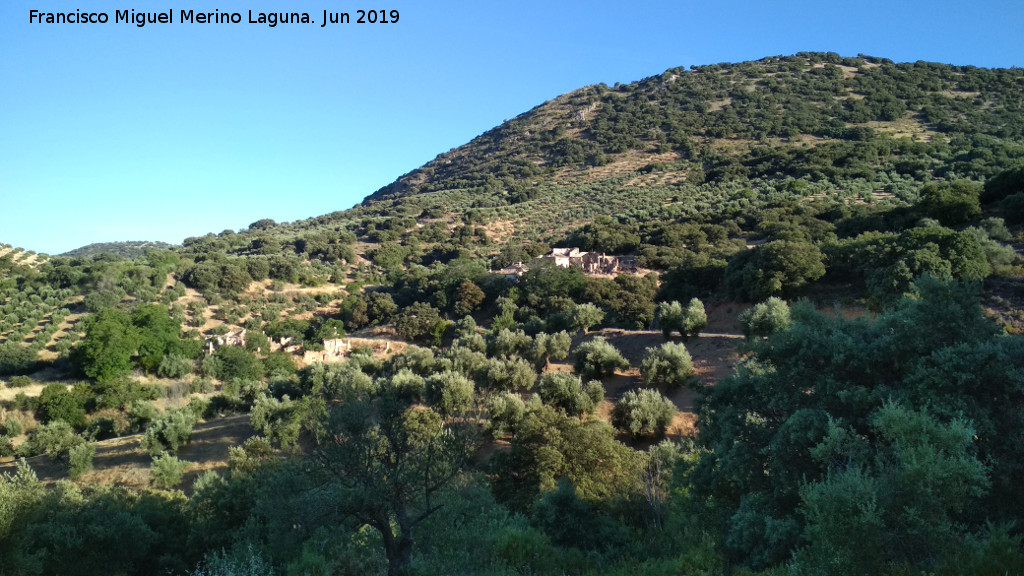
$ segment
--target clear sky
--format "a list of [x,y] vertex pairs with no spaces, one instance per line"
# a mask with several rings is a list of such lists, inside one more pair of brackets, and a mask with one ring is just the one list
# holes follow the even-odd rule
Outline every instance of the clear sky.
[[[1020,0],[863,0],[858,2],[737,0],[539,1],[377,1],[372,3],[294,0],[177,0],[115,3],[109,0],[3,0],[0,4],[0,242],[53,254],[100,241],[151,240],[180,243],[185,237],[242,228],[261,218],[290,221],[346,209],[401,175],[542,102],[585,85],[635,81],[672,67],[749,60],[807,50],[990,67],[1024,66],[1024,3]],[[321,25],[324,10],[349,13],[372,8],[400,11],[397,24]],[[29,24],[29,10],[107,12],[108,24]],[[308,12],[316,23],[269,26],[247,23],[249,12]],[[180,10],[210,11],[241,12],[242,24],[180,24]],[[116,10],[174,11],[174,24],[114,23]]]

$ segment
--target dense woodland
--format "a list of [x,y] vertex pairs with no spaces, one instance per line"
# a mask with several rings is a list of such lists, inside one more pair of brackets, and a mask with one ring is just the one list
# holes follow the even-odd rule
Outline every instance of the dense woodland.
[[[51,257],[0,246],[0,574],[828,574],[1024,574],[1024,218],[1024,72],[807,53],[752,62],[674,69],[634,84],[587,87],[551,100],[412,171],[350,210],[292,223],[259,220],[242,230],[189,238],[180,246],[135,243]],[[558,246],[628,257],[637,268],[599,276],[538,259]],[[209,429],[245,430],[222,457],[198,459]],[[495,271],[521,261],[529,270],[513,281]]]

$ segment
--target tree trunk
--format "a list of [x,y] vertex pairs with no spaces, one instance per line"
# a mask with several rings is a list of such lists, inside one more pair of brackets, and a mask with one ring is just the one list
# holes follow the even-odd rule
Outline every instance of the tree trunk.
[[409,576],[412,572],[412,561],[414,537],[413,532],[414,528],[412,520],[401,503],[395,503],[396,513],[395,518],[399,533],[395,536],[385,539],[385,550],[388,561],[388,576]]

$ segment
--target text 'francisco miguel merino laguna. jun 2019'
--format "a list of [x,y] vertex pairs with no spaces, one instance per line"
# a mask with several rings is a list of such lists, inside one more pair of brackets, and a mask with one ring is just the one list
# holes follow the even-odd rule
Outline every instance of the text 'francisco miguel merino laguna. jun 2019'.
[[89,12],[78,10],[71,12],[49,12],[33,9],[28,12],[30,24],[131,24],[141,28],[149,24],[258,24],[273,28],[285,24],[315,24],[322,28],[337,24],[391,24],[399,22],[399,10],[355,10],[344,12],[323,10],[321,15],[314,16],[307,12],[267,12],[247,10],[244,14],[240,12],[223,12],[218,9],[212,12],[202,12],[184,9],[178,10],[170,9],[160,12],[143,12],[132,9],[116,10],[112,14],[105,12]]

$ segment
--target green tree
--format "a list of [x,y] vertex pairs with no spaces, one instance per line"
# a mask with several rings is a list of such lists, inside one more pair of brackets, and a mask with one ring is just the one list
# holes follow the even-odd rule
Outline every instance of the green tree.
[[473,282],[466,280],[461,283],[458,289],[454,312],[460,316],[470,314],[482,304],[485,298],[483,290]]
[[604,320],[604,312],[596,306],[590,303],[586,303],[575,306],[570,313],[570,325],[574,331],[582,331],[585,335],[590,327],[598,325]]
[[23,373],[29,370],[32,365],[36,362],[37,355],[36,351],[29,347],[20,344],[16,342],[7,341],[0,344],[0,375],[7,375]]
[[145,372],[155,372],[169,353],[188,358],[195,358],[200,354],[201,346],[198,341],[183,341],[180,323],[172,319],[166,307],[151,304],[139,307],[132,315],[131,319],[139,339],[137,352],[139,365]]
[[534,337],[530,348],[526,356],[534,362],[535,367],[539,370],[547,366],[551,360],[563,360],[567,358],[571,347],[571,337],[567,332],[562,331],[553,334],[539,333]]
[[63,420],[57,420],[39,426],[29,433],[26,441],[18,447],[18,455],[22,457],[29,457],[41,454],[45,454],[54,459],[66,459],[70,450],[76,446],[85,442],[83,438],[75,433],[70,424]]
[[771,297],[765,301],[743,311],[739,318],[744,333],[748,339],[754,337],[766,337],[777,331],[787,329],[790,323],[790,310],[785,301],[775,297]]
[[601,379],[611,375],[617,370],[624,370],[629,367],[629,363],[614,346],[601,337],[597,337],[590,341],[582,344],[577,348],[575,355],[574,368],[576,372],[584,378],[591,379]]
[[698,382],[691,357],[684,344],[667,342],[657,348],[648,348],[641,364],[640,369],[644,381],[648,386],[677,388],[686,385],[692,385]]
[[195,415],[187,408],[171,410],[152,421],[146,429],[144,436],[141,442],[141,447],[154,456],[166,453],[176,453],[182,446],[190,441],[196,421]]
[[443,505],[438,500],[439,492],[455,478],[468,453],[466,444],[446,426],[441,417],[434,410],[387,405],[375,411],[369,404],[355,403],[332,421],[332,442],[321,447],[317,453],[321,469],[333,484],[334,506],[343,514],[371,527],[379,534],[388,563],[388,575],[404,576],[412,574],[417,528]]
[[660,436],[664,434],[666,429],[671,423],[678,410],[672,402],[653,389],[642,389],[638,391],[631,390],[625,393],[613,410],[612,417],[613,423],[616,427],[629,432],[635,436]]
[[447,322],[440,317],[438,310],[426,303],[416,302],[406,308],[394,318],[395,329],[397,334],[404,339],[412,341],[420,340],[428,336],[432,336],[434,341],[438,341],[441,335],[447,326]]
[[920,190],[921,200],[919,206],[924,215],[939,220],[944,226],[959,226],[975,220],[981,216],[981,208],[979,198],[982,188],[980,184],[964,180],[959,180],[954,182],[934,183],[927,184]]
[[731,293],[749,301],[760,301],[774,295],[787,293],[821,277],[825,274],[824,256],[816,245],[810,243],[778,240],[764,244],[753,249],[740,252],[730,260],[725,275],[725,285]]
[[524,391],[532,389],[538,376],[531,363],[517,356],[494,358],[489,360],[485,369],[481,371],[479,382],[487,388],[497,391]]
[[684,338],[695,337],[704,329],[707,323],[707,317],[703,303],[698,298],[692,298],[684,311],[683,322],[682,322],[684,331],[683,334]]
[[[827,481],[830,474],[857,468],[856,462],[886,462],[890,472],[896,471],[896,444],[903,443],[912,452],[919,450],[911,440],[884,441],[877,426],[882,408],[892,400],[912,413],[927,409],[930,418],[945,427],[958,420],[973,423],[970,450],[979,461],[990,463],[991,488],[983,493],[969,492],[965,512],[951,515],[977,530],[988,520],[999,521],[1020,513],[1016,503],[1020,490],[1010,478],[1024,470],[1021,457],[1006,452],[1005,437],[1024,433],[1024,415],[1006,406],[1024,399],[1024,386],[1010,374],[1024,367],[1024,345],[1004,335],[982,312],[975,295],[965,286],[925,278],[918,280],[919,297],[903,299],[896,309],[880,314],[874,321],[819,314],[807,303],[793,306],[789,328],[749,343],[753,357],[716,386],[704,388],[697,405],[701,426],[699,441],[705,451],[690,476],[696,497],[715,496],[715,513],[723,517],[722,548],[736,562],[758,570],[785,561],[804,540],[809,515],[801,503],[800,486]],[[880,476],[862,466],[867,481],[849,475],[845,488],[833,484],[829,491],[873,495],[876,485],[894,491],[892,482],[877,484]],[[848,454],[832,461],[814,458],[814,449],[832,435],[838,443],[835,427],[846,431]],[[935,471],[919,468],[940,463],[931,448],[920,447],[917,483]],[[904,485],[896,491],[909,496],[920,489]],[[936,564],[922,563],[914,568],[928,570]],[[928,429],[921,420],[915,424],[921,432]],[[908,562],[917,563],[920,556],[906,556]],[[939,454],[952,455],[952,448],[943,448]]]
[[155,486],[166,489],[173,488],[181,483],[185,469],[189,466],[190,462],[180,460],[176,457],[166,453],[163,453],[153,458],[150,470],[152,482]]
[[214,376],[221,380],[227,381],[235,379],[261,379],[264,374],[264,369],[262,364],[256,356],[243,348],[235,346],[223,346],[216,351],[212,357],[218,361],[218,367]]
[[808,545],[796,552],[794,561],[808,569],[837,574],[883,573],[888,566],[903,565],[924,569],[943,556],[963,538],[963,527],[958,521],[970,501],[984,493],[988,487],[985,467],[972,453],[974,430],[961,419],[942,424],[926,412],[909,410],[893,403],[886,403],[870,418],[875,440],[874,446],[833,422],[821,443],[812,452],[813,456],[828,467],[829,473],[820,480],[803,486],[799,492],[807,520],[805,535]]
[[75,350],[73,360],[86,375],[97,380],[112,380],[128,374],[132,366],[132,358],[138,348],[140,337],[138,329],[133,325],[127,313],[117,309],[109,308],[83,320],[86,335]]
[[93,468],[93,460],[96,450],[96,442],[87,442],[75,446],[70,449],[68,455],[69,466],[68,471],[70,479],[77,479]]
[[430,376],[426,382],[426,395],[428,403],[441,414],[448,416],[464,412],[471,407],[474,397],[474,382],[455,372],[447,371]]
[[38,401],[38,408],[37,413],[43,421],[48,422],[62,420],[79,430],[84,429],[86,424],[86,398],[74,391],[69,391],[65,385],[57,382],[49,383],[41,392]]
[[539,394],[543,401],[562,410],[568,415],[575,416],[592,414],[604,397],[604,389],[600,382],[593,380],[584,385],[580,377],[564,372],[554,372],[542,374],[538,388]]

